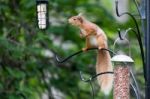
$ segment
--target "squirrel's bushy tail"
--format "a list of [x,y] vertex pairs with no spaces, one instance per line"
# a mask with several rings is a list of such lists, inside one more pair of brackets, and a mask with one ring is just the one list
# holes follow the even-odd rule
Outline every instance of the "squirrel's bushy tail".
[[[113,71],[113,70],[111,62],[111,58],[109,52],[104,50],[99,50],[98,53],[96,67],[96,71],[97,75],[99,73],[110,71],[108,72],[112,71]],[[106,95],[108,95],[110,92],[112,88],[113,84],[113,75],[111,74],[105,74],[98,76],[98,82],[101,88],[101,91]]]

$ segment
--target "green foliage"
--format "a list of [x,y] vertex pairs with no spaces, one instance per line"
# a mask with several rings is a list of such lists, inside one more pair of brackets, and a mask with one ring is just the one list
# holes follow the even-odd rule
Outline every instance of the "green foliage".
[[[129,27],[133,27],[133,21],[129,19],[128,21],[122,24],[122,23],[117,22],[113,15],[112,11],[113,7],[111,0],[49,0],[49,13],[50,25],[47,30],[43,31],[37,28],[36,13],[36,4],[35,0],[10,0],[1,0],[0,3],[0,68],[0,99],[24,99],[25,96],[28,99],[42,99],[42,95],[47,92],[49,99],[57,99],[58,95],[60,95],[55,92],[61,92],[60,96],[64,99],[90,99],[92,98],[90,85],[85,83],[81,81],[79,75],[79,71],[83,71],[85,77],[90,77],[91,75],[95,75],[95,69],[96,55],[95,51],[91,51],[87,53],[83,53],[62,64],[58,64],[55,60],[54,55],[56,51],[61,57],[65,57],[81,49],[84,45],[85,41],[79,37],[79,30],[76,28],[68,24],[68,18],[81,12],[90,20],[98,25],[103,28],[107,35],[108,39],[109,48],[113,50],[113,43],[118,34],[117,33],[117,28],[120,27],[123,29],[125,29]],[[138,82],[142,90],[144,83],[141,62],[141,58],[139,49],[135,36],[131,34],[129,39],[132,46],[131,51],[133,57],[135,61],[136,68],[133,67],[137,76]],[[95,99],[102,99],[107,98],[98,90],[100,89],[97,84],[95,79],[94,83],[95,91]],[[131,11],[135,10],[135,7],[131,7]],[[113,97],[111,92],[109,99]],[[130,6],[134,6],[132,2],[131,2]]]

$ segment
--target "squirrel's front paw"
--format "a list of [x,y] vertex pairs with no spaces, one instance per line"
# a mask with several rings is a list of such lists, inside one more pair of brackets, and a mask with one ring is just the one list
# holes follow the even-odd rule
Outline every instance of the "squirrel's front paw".
[[88,37],[89,35],[90,34],[86,34],[85,37]]
[[87,51],[87,48],[82,48],[82,51],[85,51],[83,52]]
[[102,48],[103,47],[98,47],[98,50],[101,50]]

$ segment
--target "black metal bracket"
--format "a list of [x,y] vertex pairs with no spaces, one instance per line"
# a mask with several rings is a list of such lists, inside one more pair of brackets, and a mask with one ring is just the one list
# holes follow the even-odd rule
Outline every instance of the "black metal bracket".
[[80,70],[80,77],[82,81],[90,84],[91,88],[92,92],[91,90],[92,98],[93,99],[94,99],[94,89],[92,83],[93,80],[99,76],[105,74],[113,74],[115,72],[109,71],[111,72],[107,71],[109,72],[103,72],[95,75],[87,79],[84,78],[82,72]]
[[[81,50],[79,51],[74,53],[67,57],[63,59],[60,59],[57,55],[55,52],[55,58],[58,63],[62,63],[67,61],[74,56],[75,56],[84,52],[85,51]],[[115,54],[112,50],[104,48],[100,49],[103,50],[105,50],[110,52],[114,54]],[[98,50],[98,48],[90,48],[89,50],[88,48],[86,52],[92,50]]]
[[[116,7],[116,13],[118,17],[120,17],[124,15],[129,15],[131,17],[135,24],[136,28],[137,29],[133,31],[136,35],[140,48],[142,60],[143,65],[144,75],[145,81],[146,79],[146,71],[145,62],[144,58],[145,58],[143,45],[142,41],[139,27],[137,22],[134,16],[129,12],[124,12],[120,14],[118,8],[118,0],[115,1]],[[138,5],[137,8],[138,10]],[[136,4],[136,3],[135,2],[135,4]],[[137,31],[137,32],[136,33],[136,31]]]
[[[92,92],[91,90],[92,98],[93,99],[94,99],[94,90],[92,82],[93,80],[94,79],[101,75],[106,74],[113,74],[113,71],[110,71],[104,72],[94,75],[88,79],[85,79],[83,76],[81,70],[80,73],[80,79],[85,82],[90,84],[91,88]],[[77,52],[76,52],[65,58],[61,60],[60,60],[56,54],[55,53],[55,58],[58,63],[62,63],[67,61],[74,56],[75,56],[83,52],[85,52],[81,50]],[[116,54],[116,53],[109,49],[102,48],[101,50],[103,50],[113,53],[111,54]],[[98,48],[89,48],[91,49],[87,49],[87,51],[94,50],[98,50]]]
[[124,39],[121,34],[121,30],[120,29],[116,30],[118,31],[118,35],[121,41],[122,40]]
[[[81,81],[85,82],[90,84],[91,88],[92,92],[91,90],[92,98],[93,99],[94,99],[94,90],[93,86],[92,81],[99,76],[105,74],[112,74],[115,72],[111,71],[104,72],[94,75],[91,77],[87,79],[86,80],[83,76],[83,74],[81,70],[79,74],[80,74],[80,77]],[[85,52],[81,50],[77,52],[76,52],[69,56],[61,60],[60,60],[56,54],[55,55],[56,60],[58,63],[62,63],[67,61],[74,56],[75,56],[83,52]],[[138,87],[138,86],[134,77],[134,75],[132,75],[132,79],[133,77],[135,84],[136,82],[136,86],[135,88],[133,84],[130,84],[133,89],[134,90],[137,97],[139,96],[138,95],[136,89],[139,90],[137,89]],[[104,49],[100,49],[103,50],[107,51],[113,54],[114,55],[116,55],[116,53],[109,49],[108,49],[102,48]],[[98,48],[89,48],[91,49],[87,49],[87,51],[94,50],[98,50]],[[123,38],[121,35],[119,36]],[[119,31],[118,34],[120,33]],[[136,98],[138,99],[140,98]]]

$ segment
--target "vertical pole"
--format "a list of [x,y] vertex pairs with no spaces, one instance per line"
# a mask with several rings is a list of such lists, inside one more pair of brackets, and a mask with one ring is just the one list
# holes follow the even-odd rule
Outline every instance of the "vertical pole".
[[114,99],[129,99],[130,95],[129,94],[129,84],[130,86],[129,81],[130,83],[129,78],[130,75],[129,68],[128,66],[120,65],[121,66],[116,66],[114,69]]
[[150,99],[150,0],[146,0],[146,35],[145,33],[146,37],[146,98],[144,99]]

